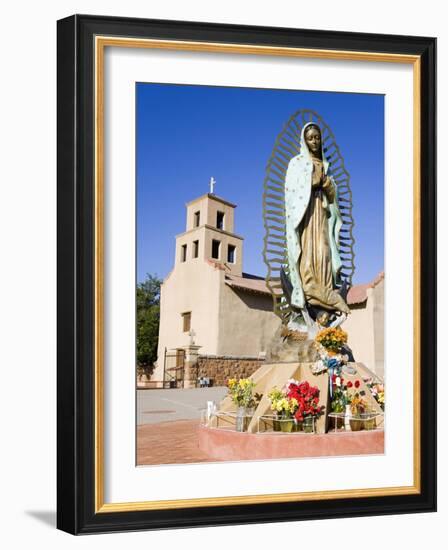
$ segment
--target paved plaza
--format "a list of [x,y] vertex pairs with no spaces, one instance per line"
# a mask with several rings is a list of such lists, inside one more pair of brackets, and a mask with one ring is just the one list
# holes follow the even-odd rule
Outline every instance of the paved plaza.
[[215,461],[200,451],[197,442],[197,434],[202,410],[206,409],[208,401],[220,402],[227,393],[227,387],[213,387],[211,388],[177,389],[157,390],[137,390],[137,465],[144,465],[192,463]]

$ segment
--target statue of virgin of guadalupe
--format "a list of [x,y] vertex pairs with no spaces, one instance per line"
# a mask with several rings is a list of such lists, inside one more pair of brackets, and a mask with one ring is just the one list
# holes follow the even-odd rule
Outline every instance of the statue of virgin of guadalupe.
[[[288,326],[293,329],[303,330],[305,321],[309,333],[314,320],[327,317],[339,324],[350,311],[345,300],[346,288],[341,287],[340,271],[342,264],[339,251],[339,231],[342,224],[342,220],[338,205],[336,184],[329,173],[329,164],[323,153],[321,131],[316,123],[311,122],[304,125],[301,132],[300,147],[300,154],[290,160],[285,179],[285,203],[289,293],[289,301],[294,313]],[[311,310],[315,315],[310,315]]]

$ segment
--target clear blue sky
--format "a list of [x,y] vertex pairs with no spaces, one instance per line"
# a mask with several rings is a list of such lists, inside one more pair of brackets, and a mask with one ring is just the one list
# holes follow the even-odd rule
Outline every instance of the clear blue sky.
[[211,175],[217,180],[216,194],[238,205],[235,214],[235,232],[244,237],[243,271],[264,276],[266,269],[262,259],[263,240],[262,197],[265,168],[277,136],[290,116],[299,109],[308,108],[320,114],[333,131],[350,174],[354,205],[356,269],[354,283],[368,282],[384,269],[384,97],[380,95],[314,92],[138,83],[136,87],[137,189],[137,280],[142,281],[148,273],[164,278],[174,266],[175,236],[185,230],[186,216],[185,203],[207,192]]

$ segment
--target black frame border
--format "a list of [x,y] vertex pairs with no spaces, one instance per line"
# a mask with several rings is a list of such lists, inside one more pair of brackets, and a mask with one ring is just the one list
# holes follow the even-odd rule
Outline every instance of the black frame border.
[[[57,528],[75,534],[303,520],[436,511],[436,187],[436,38],[234,25],[80,15],[74,15],[57,22],[57,90],[58,96],[57,119],[58,238],[57,345],[57,432],[58,440],[57,463]],[[95,513],[94,422],[95,415],[94,366],[94,270],[95,266],[94,153],[95,138],[94,115],[94,39],[96,35],[180,40],[365,52],[419,55],[421,60],[421,276],[420,303],[421,357],[425,365],[421,370],[421,490],[420,494],[344,499],[186,508],[181,509]]]

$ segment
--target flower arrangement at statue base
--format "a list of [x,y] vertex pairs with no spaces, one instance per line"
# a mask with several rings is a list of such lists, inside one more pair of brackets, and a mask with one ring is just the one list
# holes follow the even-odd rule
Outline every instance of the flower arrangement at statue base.
[[330,327],[320,330],[316,336],[315,339],[316,344],[325,351],[325,354],[330,357],[340,354],[343,348],[347,344],[348,338],[348,334],[339,327]]
[[342,352],[346,344],[348,339],[347,333],[339,327],[329,327],[321,330],[315,337],[315,343],[320,359],[313,365],[312,370],[313,374],[317,375],[325,372],[329,372],[329,384],[330,396],[334,390],[332,386],[334,374],[340,375],[341,369],[343,365],[347,364],[350,357]]
[[[343,352],[347,349],[348,334],[339,327],[329,327],[321,330],[315,337],[315,343],[321,359],[311,368],[314,375],[323,372],[328,372],[329,378],[330,407],[333,414],[329,419],[329,429],[345,429],[346,423],[344,418],[349,417],[349,423],[351,431],[358,431],[362,429],[371,430],[376,428],[376,418],[377,414],[374,410],[370,410],[363,390],[359,390],[361,384],[360,380],[344,382],[342,375],[344,365],[348,365],[349,355]],[[369,379],[365,379],[366,384],[373,397],[379,404],[384,411],[384,385]]]
[[[329,392],[332,412],[340,415],[345,414],[346,408],[348,404],[347,389],[343,384],[343,380],[341,373],[343,365],[347,364],[349,358],[347,354],[342,353],[348,339],[348,334],[339,327],[329,327],[321,330],[315,337],[315,342],[320,358],[315,368],[318,373],[327,371],[329,375]],[[343,418],[336,417],[330,417],[330,428],[335,428],[342,427],[344,423]],[[341,426],[337,425],[339,419]]]
[[332,391],[330,393],[330,404],[331,412],[341,416],[331,416],[329,419],[329,429],[333,429],[344,428],[344,418],[348,401],[347,387],[344,384],[344,380],[340,374],[333,373],[330,383],[330,387]]
[[248,378],[243,379],[228,379],[228,390],[233,403],[237,406],[236,414],[235,427],[236,430],[241,432],[246,431],[254,413],[256,405],[256,400],[253,392],[255,385],[254,381]]
[[267,394],[271,402],[271,409],[275,415],[273,422],[273,427],[274,431],[278,431],[291,432],[296,430],[294,419],[294,414],[298,405],[297,401],[288,398],[284,391],[275,387]]
[[344,419],[347,415],[351,431],[372,430],[376,429],[376,419],[377,413],[373,410],[371,410],[365,397],[366,394],[364,390],[359,390],[361,384],[360,380],[351,381],[345,382],[344,378],[337,374],[333,374],[333,380],[334,390],[331,396],[331,411],[338,414],[334,417],[330,417],[330,428],[338,429],[345,427]]
[[350,419],[350,426],[352,431],[358,431],[362,429],[368,430],[372,430],[376,429],[376,419],[377,415],[376,411],[371,409],[364,397],[366,392],[360,391],[353,394],[349,393]]
[[377,382],[370,378],[366,378],[364,381],[369,389],[372,395],[383,411],[384,411],[385,407],[385,388],[383,383]]
[[319,416],[323,414],[324,406],[319,406],[319,389],[310,385],[307,381],[301,382],[294,380],[289,380],[283,389],[273,388],[268,394],[271,404],[271,409],[274,413],[276,417],[273,422],[273,430],[286,432],[301,431],[312,434],[315,430],[315,421]]

